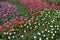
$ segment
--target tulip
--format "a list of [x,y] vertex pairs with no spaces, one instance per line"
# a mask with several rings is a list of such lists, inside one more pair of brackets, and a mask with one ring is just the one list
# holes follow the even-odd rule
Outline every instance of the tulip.
[[0,30],[4,27],[0,26]]
[[10,22],[14,22],[14,20],[10,20]]
[[3,27],[8,28],[9,28],[9,25],[7,24],[3,24]]

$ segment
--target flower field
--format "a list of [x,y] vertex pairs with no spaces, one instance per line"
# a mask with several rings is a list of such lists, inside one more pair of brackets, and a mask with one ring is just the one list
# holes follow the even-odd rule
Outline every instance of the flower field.
[[60,4],[59,0],[58,1],[56,0],[51,1],[51,0],[50,1],[48,0],[49,1],[45,0],[46,1],[42,0],[44,1],[40,0],[1,0],[0,3],[0,40],[60,40]]

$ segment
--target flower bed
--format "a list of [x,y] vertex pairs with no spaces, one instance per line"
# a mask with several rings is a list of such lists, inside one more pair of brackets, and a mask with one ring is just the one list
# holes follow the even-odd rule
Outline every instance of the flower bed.
[[[17,11],[17,8],[14,5],[13,7],[10,4],[5,4],[5,2],[2,3],[3,4],[4,3],[4,6],[3,7],[4,9],[6,8],[6,11],[5,10],[3,10],[5,14],[9,13],[8,16],[6,16],[9,19],[4,22],[3,24],[0,26],[0,39],[3,39],[3,40],[57,40],[58,39],[59,40],[59,37],[60,37],[60,10],[59,9],[60,9],[60,4],[59,3],[52,3],[51,2],[47,4],[47,3],[44,2],[44,3],[42,1],[36,0],[35,1],[33,0],[33,1],[31,0],[31,1],[28,1],[28,3],[26,2],[27,0],[24,2],[24,0],[21,1],[24,2],[23,5],[28,7],[30,11],[29,12],[31,12],[31,14],[30,15],[27,15],[26,13],[24,17],[17,17],[22,15],[19,15],[18,11]],[[32,8],[38,8],[39,10],[36,11],[35,9]],[[10,15],[11,14],[11,11],[10,10],[13,10],[12,13],[13,15],[12,16]],[[40,7],[40,8],[43,7],[41,10],[38,7]],[[8,16],[9,16],[13,19],[11,19]],[[31,3],[33,4],[30,6]],[[30,10],[30,9],[33,9],[33,10]],[[36,2],[36,4],[34,2]],[[27,3],[26,5],[25,3]],[[39,4],[40,2],[41,4]],[[7,5],[6,7],[5,5]],[[36,5],[38,6],[36,7]],[[33,6],[33,7],[31,7],[31,6]],[[9,9],[8,11],[7,9]],[[16,11],[14,11],[16,9]],[[5,12],[7,12],[7,13],[5,13]],[[16,16],[13,16],[16,15]],[[38,5],[37,4],[38,3]],[[40,7],[40,6],[42,6]],[[7,8],[7,7],[9,7]],[[4,17],[5,18],[5,16]],[[27,5],[28,4],[28,5]],[[30,7],[31,7],[31,8]],[[2,10],[2,9],[1,9]],[[14,13],[15,12],[15,13]],[[17,13],[18,13],[18,14]],[[2,19],[2,18],[1,18]],[[1,22],[1,21],[0,22]]]
[[[23,18],[20,19],[20,18],[17,18],[15,19],[16,21],[10,20],[9,23],[8,22],[6,23],[8,25],[8,27],[7,26],[4,26],[5,27],[5,29],[9,29],[6,31],[4,30],[4,27],[3,29],[4,31],[3,34],[1,36],[4,35],[7,39],[6,39],[7,40],[7,39],[13,40],[14,39],[17,40],[17,39],[20,40],[21,39],[21,40],[27,40],[28,39],[28,40],[39,40],[40,38],[41,40],[54,40],[55,38],[54,38],[55,36],[59,36],[60,35],[59,32],[60,32],[60,27],[59,28],[60,24],[59,24],[60,22],[57,22],[57,18],[59,18],[60,15],[59,14],[60,11],[59,10],[55,10],[55,9],[47,9],[47,8],[44,8],[44,10],[41,11],[41,13],[38,14],[32,14],[31,17],[29,16],[25,18],[26,21],[24,22],[24,19]],[[28,20],[26,18],[28,18]],[[21,20],[20,22],[19,20]],[[57,17],[57,16],[59,16]],[[10,22],[12,22],[10,23]],[[7,35],[9,35],[7,36]],[[16,39],[16,38],[18,38]],[[53,15],[52,15],[53,14]],[[17,19],[17,20],[16,19]],[[8,24],[7,23],[8,23]],[[5,24],[4,25],[5,25]]]

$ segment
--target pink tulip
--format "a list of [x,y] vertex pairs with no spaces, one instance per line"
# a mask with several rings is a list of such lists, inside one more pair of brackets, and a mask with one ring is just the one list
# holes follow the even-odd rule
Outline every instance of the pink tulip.
[[10,20],[10,22],[14,22],[14,20]]
[[0,27],[0,31],[1,31],[3,27],[1,25]]
[[[33,13],[37,12],[37,10],[39,11],[43,9],[44,7],[44,3],[40,0],[21,0],[20,2],[25,6],[26,6],[30,9],[27,11],[31,12],[35,12]],[[36,11],[35,9],[36,7]],[[39,9],[40,10],[38,10],[38,9]]]
[[9,28],[9,25],[7,24],[3,24],[3,27],[8,28]]
[[0,30],[1,29],[4,27],[0,26]]

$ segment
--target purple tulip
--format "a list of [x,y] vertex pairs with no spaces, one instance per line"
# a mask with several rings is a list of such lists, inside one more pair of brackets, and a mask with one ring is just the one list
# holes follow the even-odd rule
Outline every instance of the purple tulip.
[[13,19],[19,15],[18,11],[16,7],[10,4],[4,2],[0,2],[0,20],[1,18],[3,23],[8,21],[9,20]]

